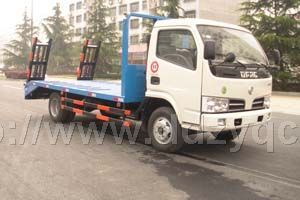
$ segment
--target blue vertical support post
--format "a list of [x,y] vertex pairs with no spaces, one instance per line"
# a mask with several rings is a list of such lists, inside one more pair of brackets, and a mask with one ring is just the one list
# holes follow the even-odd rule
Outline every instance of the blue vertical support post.
[[146,69],[146,65],[129,64],[128,61],[129,49],[128,51],[129,45],[129,25],[131,17],[135,17],[149,19],[153,20],[154,24],[158,20],[162,20],[166,19],[165,17],[149,15],[138,13],[131,13],[125,16],[127,17],[123,21],[123,25],[122,48],[122,71],[121,69],[122,75],[122,85],[121,92],[124,99],[128,102],[138,102],[142,101],[145,95],[146,81],[146,75],[145,73]]
[[128,50],[129,46],[128,42],[129,32],[129,17],[127,16],[123,21],[123,27],[122,44],[122,63],[121,61],[122,67],[121,65],[122,71],[121,69],[122,77],[122,89],[121,87],[122,96],[126,97],[125,96],[126,94],[125,90],[126,84],[126,79],[128,64]]

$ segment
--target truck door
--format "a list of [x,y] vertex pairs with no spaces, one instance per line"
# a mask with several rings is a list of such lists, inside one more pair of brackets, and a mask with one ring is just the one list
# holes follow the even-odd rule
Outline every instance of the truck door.
[[178,116],[180,123],[199,125],[200,121],[201,89],[202,71],[201,67],[202,63],[198,55],[197,45],[191,30],[184,28],[174,29],[162,29],[153,31],[150,47],[147,71],[147,96],[151,96],[164,98],[172,104]]

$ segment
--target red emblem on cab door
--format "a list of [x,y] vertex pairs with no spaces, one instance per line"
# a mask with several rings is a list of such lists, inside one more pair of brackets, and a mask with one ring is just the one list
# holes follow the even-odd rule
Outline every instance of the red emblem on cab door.
[[159,68],[159,65],[156,61],[152,63],[151,66],[151,71],[154,73],[158,72]]

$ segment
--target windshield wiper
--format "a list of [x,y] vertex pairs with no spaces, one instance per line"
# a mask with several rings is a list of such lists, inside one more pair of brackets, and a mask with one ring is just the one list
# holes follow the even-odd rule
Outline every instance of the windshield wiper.
[[[247,67],[245,64],[236,59],[235,61],[241,66],[244,67],[245,70]],[[240,66],[236,66],[235,69],[236,69]]]
[[268,67],[267,64],[265,64],[254,59],[248,58],[246,58],[249,63],[249,65],[258,65],[258,66],[267,68]]
[[266,68],[269,67],[265,64],[259,62],[255,62],[254,64],[259,66],[262,67]]
[[236,57],[234,53],[228,53],[225,58],[223,62],[213,65],[213,67],[216,67],[224,64],[227,63],[236,64],[233,62],[237,62],[235,63],[239,64],[239,66],[235,66],[235,69],[241,66],[242,67],[246,69],[247,67],[244,63],[240,62],[237,58],[236,60]]

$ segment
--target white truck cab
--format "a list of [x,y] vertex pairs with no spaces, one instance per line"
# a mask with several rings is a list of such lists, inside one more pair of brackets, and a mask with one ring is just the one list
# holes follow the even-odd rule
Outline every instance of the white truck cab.
[[[172,19],[159,21],[155,23],[151,37],[149,49],[147,71],[147,84],[146,97],[166,100],[174,110],[177,116],[179,124],[184,128],[204,132],[217,132],[224,139],[233,139],[227,131],[235,130],[239,132],[241,128],[268,122],[271,116],[270,99],[272,88],[272,78],[267,68],[269,64],[267,57],[262,48],[251,32],[239,26],[207,20],[195,19]],[[165,127],[170,122],[165,119],[157,122],[159,127]]]

